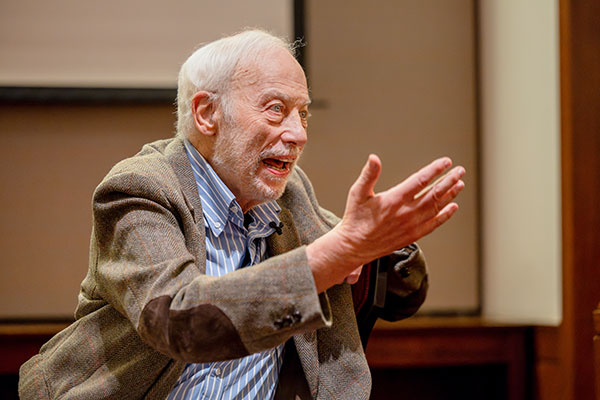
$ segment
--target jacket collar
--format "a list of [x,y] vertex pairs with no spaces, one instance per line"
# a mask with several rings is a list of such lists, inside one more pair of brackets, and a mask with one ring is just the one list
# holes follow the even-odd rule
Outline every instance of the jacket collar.
[[[204,226],[203,216],[201,202],[197,186],[184,144],[183,140],[176,137],[167,146],[165,154],[178,179],[185,199],[191,211],[195,222]],[[297,248],[301,245],[299,236],[293,221],[291,212],[283,205],[282,201],[278,200],[281,210],[279,216],[279,220],[283,223],[282,234],[275,233],[267,238],[267,245],[271,256],[279,255]],[[201,228],[201,233],[204,240],[204,230]]]
[[294,224],[291,212],[287,208],[281,207],[280,203],[281,210],[279,214],[279,219],[282,225],[282,234],[274,233],[267,238],[267,245],[270,256],[274,256],[282,254],[301,246],[301,244],[298,233]]
[[183,140],[176,137],[168,144],[165,150],[165,154],[171,166],[177,177],[185,199],[191,211],[196,225],[201,221],[203,226],[202,208],[199,194],[197,186],[190,163],[185,148]]

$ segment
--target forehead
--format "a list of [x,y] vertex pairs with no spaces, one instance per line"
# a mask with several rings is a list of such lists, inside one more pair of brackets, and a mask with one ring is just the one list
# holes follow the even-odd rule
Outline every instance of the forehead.
[[231,83],[232,89],[247,92],[246,95],[262,97],[268,96],[271,93],[280,93],[286,97],[299,102],[308,103],[309,99],[306,79],[303,71],[300,65],[287,50],[280,48],[276,48],[266,50],[256,55],[250,59],[240,61],[237,67]]

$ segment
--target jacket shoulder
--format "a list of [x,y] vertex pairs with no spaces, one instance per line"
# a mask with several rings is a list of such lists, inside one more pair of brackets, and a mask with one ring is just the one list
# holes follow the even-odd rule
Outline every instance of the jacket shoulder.
[[144,145],[139,152],[132,156],[122,160],[113,166],[106,176],[103,181],[107,180],[119,175],[133,173],[150,176],[158,171],[170,168],[168,157],[170,151],[169,147],[173,146],[175,139],[161,140]]
[[175,196],[180,192],[184,183],[187,191],[188,186],[192,189],[193,175],[182,140],[176,138],[157,141],[144,145],[138,153],[117,163],[108,173],[96,188],[93,197],[95,201],[107,194],[122,193],[135,196],[159,195],[169,194]]

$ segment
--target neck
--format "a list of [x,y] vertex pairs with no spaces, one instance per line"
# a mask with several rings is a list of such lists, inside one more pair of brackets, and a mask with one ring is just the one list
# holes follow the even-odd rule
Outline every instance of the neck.
[[262,203],[261,202],[246,200],[237,192],[236,188],[227,183],[226,178],[218,169],[213,162],[213,157],[215,144],[214,136],[207,137],[199,134],[197,135],[189,135],[187,139],[209,164],[218,176],[234,195],[244,214],[245,214],[252,208]]
[[197,134],[191,134],[186,137],[190,143],[209,163],[211,159],[214,152],[214,140],[211,141],[210,139],[203,135]]

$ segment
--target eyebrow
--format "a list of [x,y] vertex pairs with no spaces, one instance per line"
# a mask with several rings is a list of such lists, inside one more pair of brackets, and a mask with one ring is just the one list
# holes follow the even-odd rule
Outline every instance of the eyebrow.
[[[288,95],[280,91],[275,89],[271,89],[263,93],[260,97],[260,101],[263,102],[269,99],[276,98],[282,99],[284,102],[289,103],[293,102],[293,98]],[[308,100],[302,105],[306,106],[309,106],[312,102],[312,101],[309,97]]]

